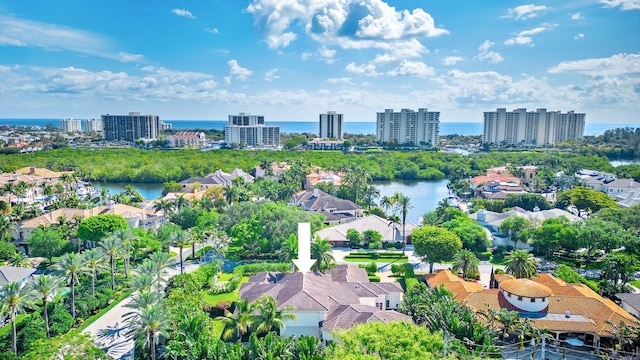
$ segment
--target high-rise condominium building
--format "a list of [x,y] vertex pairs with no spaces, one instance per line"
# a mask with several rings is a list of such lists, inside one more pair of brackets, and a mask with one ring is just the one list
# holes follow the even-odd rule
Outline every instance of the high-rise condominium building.
[[399,112],[394,112],[393,109],[385,109],[385,112],[377,112],[376,131],[376,140],[385,143],[390,143],[405,144],[417,146],[424,145],[435,146],[438,144],[440,112],[431,112],[426,108],[419,108],[417,112],[410,109],[403,109]]
[[493,112],[484,112],[484,119],[483,142],[488,143],[539,145],[551,145],[569,139],[581,139],[584,133],[585,119],[586,114],[572,111],[565,113],[558,111],[548,111],[542,107],[534,111],[527,112],[525,108],[519,108],[507,113],[506,108],[499,108]]
[[338,114],[334,111],[328,111],[325,115],[325,113],[319,115],[319,137],[322,138],[335,139],[342,140],[342,134],[343,114]]
[[129,141],[133,141],[137,139],[156,139],[160,133],[161,123],[158,115],[142,115],[138,112],[130,112],[129,115],[102,115],[101,118],[104,127],[103,134],[104,138],[109,141],[116,141],[120,140]]
[[81,132],[81,122],[80,120],[68,119],[64,119],[59,122],[60,127],[63,132]]
[[96,132],[101,133],[103,130],[103,121],[100,119],[87,119],[82,121],[83,123],[84,132],[87,133]]
[[278,146],[280,143],[279,127],[265,125],[264,116],[252,115],[249,113],[239,113],[239,115],[229,115],[228,125],[225,126],[225,142],[228,144],[237,144],[245,146]]

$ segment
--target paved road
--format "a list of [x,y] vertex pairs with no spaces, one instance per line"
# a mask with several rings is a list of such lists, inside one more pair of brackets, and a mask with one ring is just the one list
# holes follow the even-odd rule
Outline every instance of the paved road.
[[[126,335],[129,329],[124,319],[124,315],[134,310],[125,306],[131,302],[131,297],[128,297],[115,306],[110,310],[85,329],[83,332],[94,336],[98,345],[105,350],[109,356],[115,359],[133,359],[133,353],[134,341]],[[180,273],[179,255],[174,258],[176,263],[169,271],[165,279],[166,280]],[[191,272],[196,270],[201,265],[198,263],[184,262],[185,272]],[[186,258],[191,255],[191,247],[183,249],[183,257]],[[172,248],[171,251],[178,253],[180,249]]]

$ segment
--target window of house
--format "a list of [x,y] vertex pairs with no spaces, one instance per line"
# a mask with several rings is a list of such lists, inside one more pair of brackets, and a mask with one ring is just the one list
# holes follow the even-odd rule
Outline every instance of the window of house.
[[523,297],[522,296],[518,296],[518,300],[521,301],[523,300]]
[[531,298],[531,302],[534,303],[535,303],[535,298]]
[[390,306],[390,301],[388,300],[386,300],[386,308],[389,308]]

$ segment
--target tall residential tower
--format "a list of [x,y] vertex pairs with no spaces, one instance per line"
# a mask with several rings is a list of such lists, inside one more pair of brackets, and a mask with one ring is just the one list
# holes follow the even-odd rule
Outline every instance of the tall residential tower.
[[323,113],[319,115],[319,138],[336,139],[341,140],[343,135],[342,132],[343,114],[338,114],[334,111],[328,111],[327,114]]
[[130,112],[129,115],[102,115],[101,119],[103,123],[103,135],[106,140],[111,141],[117,141],[121,140],[128,141],[134,141],[137,139],[155,139],[160,135],[161,121],[157,115],[142,115],[138,112]]
[[228,144],[236,144],[253,147],[258,146],[278,146],[280,142],[279,126],[269,126],[265,125],[264,116],[252,115],[249,113],[239,113],[239,115],[229,115],[228,125],[224,127],[225,135],[225,142]]
[[399,112],[394,112],[393,109],[385,109],[385,112],[381,112],[377,113],[376,128],[376,140],[385,143],[391,143],[404,144],[416,146],[426,145],[433,146],[437,146],[439,133],[439,122],[440,112],[431,112],[426,108],[419,108],[417,112],[410,109],[403,109]]
[[518,108],[508,113],[505,108],[499,108],[494,112],[484,112],[483,143],[524,144],[537,146],[550,145],[570,139],[582,139],[584,132],[586,114],[572,111],[563,114],[559,111],[548,111],[542,107],[534,111],[527,112],[525,108]]

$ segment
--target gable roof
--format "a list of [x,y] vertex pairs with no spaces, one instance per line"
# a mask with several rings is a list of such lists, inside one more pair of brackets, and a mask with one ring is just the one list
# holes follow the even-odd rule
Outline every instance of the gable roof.
[[10,266],[0,266],[0,286],[12,282],[20,282],[32,275],[37,269],[31,268],[20,267]]
[[[494,212],[483,209],[482,210],[485,215],[485,219],[483,222],[493,227],[498,228],[506,218],[513,216],[518,216],[540,223],[547,219],[563,216],[567,217],[571,221],[575,221],[580,220],[580,218],[568,212],[561,209],[553,209],[531,212],[519,207],[514,207],[510,210],[502,213]],[[469,215],[471,219],[478,221],[478,216],[480,211]]]
[[[347,241],[346,234],[349,229],[354,229],[360,232],[368,230],[374,230],[378,232],[382,235],[382,241],[391,241],[393,242],[402,240],[402,225],[397,223],[390,223],[389,220],[382,218],[376,215],[369,215],[350,222],[341,224],[320,230],[315,234],[330,241]],[[405,230],[408,237],[417,227],[416,225],[409,223],[405,223]]]
[[400,321],[413,322],[410,316],[393,311],[388,311],[365,305],[341,305],[331,312],[322,323],[321,329],[328,332],[334,332],[339,329],[347,329],[353,326],[374,321],[378,321],[387,323],[395,321],[400,322]]
[[336,212],[345,211],[353,211],[361,209],[359,206],[352,201],[338,198],[318,189],[314,189],[312,190],[300,191],[294,195],[294,205],[302,207],[305,211],[313,211],[317,212],[324,211]]

